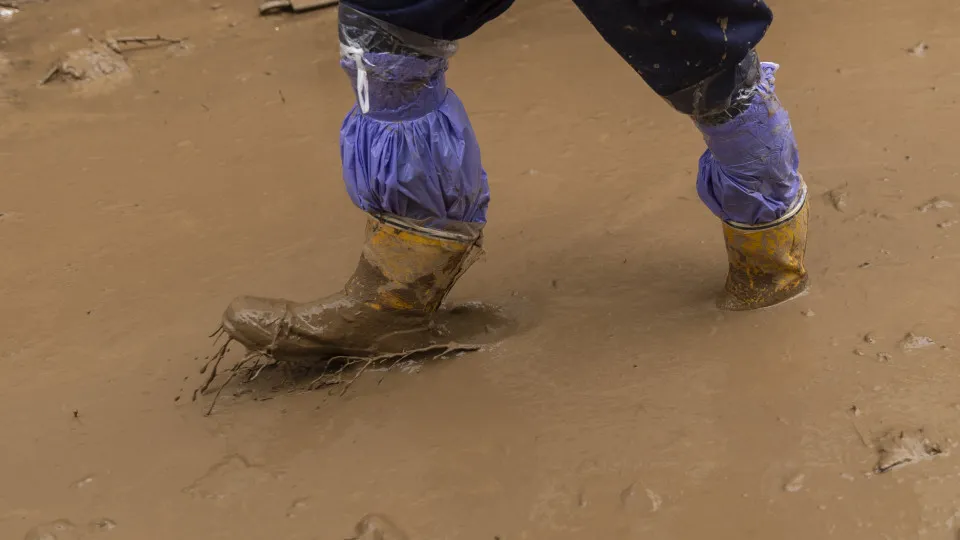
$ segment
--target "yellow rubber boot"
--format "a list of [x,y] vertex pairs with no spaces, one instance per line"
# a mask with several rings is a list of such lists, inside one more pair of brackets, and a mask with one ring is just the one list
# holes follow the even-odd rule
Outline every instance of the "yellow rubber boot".
[[409,220],[393,216],[382,215],[368,219],[366,240],[358,266],[342,291],[322,299],[304,303],[246,296],[235,299],[223,314],[223,326],[228,335],[251,350],[276,357],[326,357],[342,355],[365,355],[399,352],[422,345],[431,334],[430,315],[436,311],[459,278],[478,257],[481,237],[479,227],[464,223],[457,232],[429,229]]
[[725,310],[742,311],[770,307],[794,298],[806,291],[809,279],[804,264],[807,238],[809,211],[806,186],[803,184],[796,204],[789,212],[775,222],[752,226],[724,221],[723,228],[729,263],[729,267],[724,296],[718,301],[718,307]]

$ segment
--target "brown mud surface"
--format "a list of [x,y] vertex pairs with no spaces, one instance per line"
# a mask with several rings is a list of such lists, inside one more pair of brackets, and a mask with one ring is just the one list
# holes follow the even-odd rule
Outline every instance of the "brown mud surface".
[[[189,401],[222,309],[239,292],[307,300],[337,289],[354,269],[365,218],[351,207],[339,180],[337,129],[353,98],[338,65],[334,11],[261,19],[250,1],[25,1],[20,12],[0,23],[0,258],[0,539],[341,539],[368,513],[384,515],[413,539],[955,539],[960,521],[960,311],[960,204],[957,155],[960,85],[960,6],[953,0],[774,1],[777,21],[761,48],[761,58],[781,63],[777,88],[794,121],[813,202],[808,262],[814,285],[808,296],[767,312],[723,315],[712,306],[726,269],[720,226],[696,199],[693,176],[703,144],[693,127],[656,98],[566,1],[529,0],[463,43],[449,79],[473,115],[494,191],[484,258],[463,279],[451,298],[505,305],[520,315],[523,330],[493,347],[414,370],[367,374],[342,397],[324,391],[263,394],[228,387],[211,417],[202,416],[211,396]],[[79,89],[60,81],[37,87],[56,60],[91,45],[85,37],[159,35],[186,42],[123,53],[128,70],[108,53],[74,60],[107,77]]]

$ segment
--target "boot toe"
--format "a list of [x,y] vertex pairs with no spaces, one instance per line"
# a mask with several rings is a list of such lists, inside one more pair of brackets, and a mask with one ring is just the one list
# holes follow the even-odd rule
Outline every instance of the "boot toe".
[[224,312],[222,320],[224,329],[230,337],[251,349],[264,349],[271,345],[277,335],[282,321],[291,308],[290,301],[246,296],[242,296],[233,300]]

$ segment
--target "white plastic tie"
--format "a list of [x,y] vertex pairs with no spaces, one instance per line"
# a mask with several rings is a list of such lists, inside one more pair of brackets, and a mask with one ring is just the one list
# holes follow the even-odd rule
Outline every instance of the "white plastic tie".
[[370,108],[369,86],[368,77],[364,61],[364,49],[340,43],[340,50],[341,56],[351,59],[355,63],[357,71],[357,79],[356,83],[358,104],[362,113],[367,114]]

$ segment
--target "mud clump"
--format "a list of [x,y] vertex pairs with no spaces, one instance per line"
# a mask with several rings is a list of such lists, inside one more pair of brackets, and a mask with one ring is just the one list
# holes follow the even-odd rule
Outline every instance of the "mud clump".
[[409,540],[408,536],[403,532],[385,516],[374,514],[369,514],[360,520],[355,527],[355,536],[347,540]]
[[126,81],[132,77],[130,68],[123,56],[102,43],[95,43],[92,47],[69,52],[53,66],[44,78],[40,82],[41,86],[55,82],[66,82],[83,85],[108,86]]
[[878,461],[875,469],[875,473],[883,473],[904,466],[930,460],[942,454],[943,451],[939,443],[932,442],[927,438],[922,430],[917,430],[913,432],[902,432],[889,433],[877,441],[876,446],[878,454]]
[[117,523],[113,520],[109,518],[99,518],[101,519],[96,519],[90,522],[88,526],[88,530],[94,533],[111,531],[117,527]]
[[789,493],[794,493],[798,492],[802,490],[804,486],[805,476],[804,474],[798,474],[787,482],[784,486],[783,490]]
[[934,340],[926,336],[919,335],[909,332],[900,342],[900,348],[905,351],[917,350],[929,347],[936,344]]
[[827,200],[838,212],[844,212],[848,206],[848,193],[842,189],[835,189],[826,193]]
[[948,209],[954,207],[953,203],[940,197],[935,197],[917,208],[918,211],[922,213],[938,210]]

